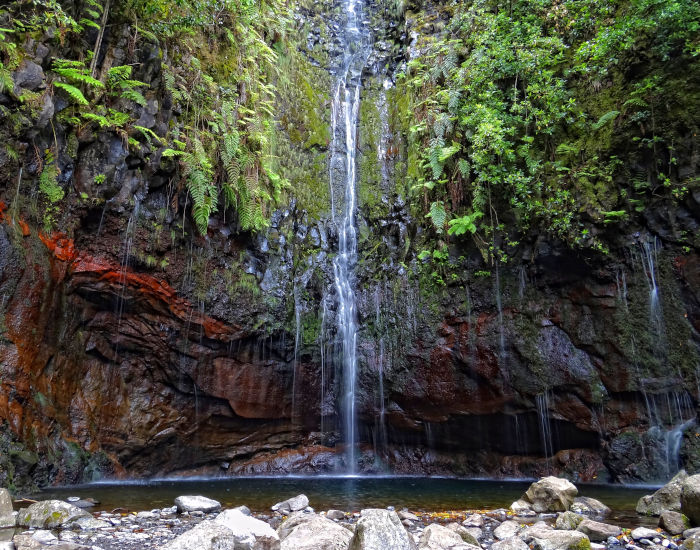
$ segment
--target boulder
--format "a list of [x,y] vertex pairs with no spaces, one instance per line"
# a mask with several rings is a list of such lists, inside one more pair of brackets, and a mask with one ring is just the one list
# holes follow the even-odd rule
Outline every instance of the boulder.
[[14,527],[16,523],[16,519],[13,513],[13,507],[11,495],[7,489],[0,488],[0,528]]
[[461,537],[462,541],[470,545],[475,546],[480,546],[479,539],[482,535],[481,529],[476,528],[479,532],[479,537],[473,532],[474,528],[469,529],[455,522],[453,522],[446,525],[446,527],[456,533]]
[[0,541],[0,550],[16,550],[16,548],[13,542],[9,541]]
[[484,521],[483,517],[479,514],[472,514],[466,518],[462,523],[465,527],[476,527],[480,528],[484,526]]
[[89,513],[66,502],[58,500],[48,500],[35,503],[24,509],[20,510],[17,519],[19,525],[27,527],[33,527],[43,529],[51,529],[68,526],[73,522],[81,518],[88,517],[92,517]]
[[281,540],[281,550],[347,550],[352,536],[352,532],[331,520],[315,514],[305,513],[297,513],[283,522],[278,529]]
[[300,495],[278,503],[272,506],[272,510],[285,515],[305,509],[309,505],[309,501],[307,495],[300,494]]
[[653,540],[655,538],[661,536],[658,532],[652,529],[645,527],[638,527],[631,531],[630,535],[633,540],[638,541],[645,539]]
[[579,525],[585,518],[578,514],[571,511],[565,511],[567,512],[560,513],[557,518],[555,523],[556,529],[567,530],[575,530]]
[[340,520],[345,518],[345,514],[344,512],[339,510],[331,509],[326,512],[326,518],[330,519],[331,520]]
[[572,512],[589,516],[602,518],[610,514],[611,509],[599,500],[588,497],[576,497],[569,509]]
[[598,542],[605,541],[610,537],[616,537],[622,533],[621,527],[588,519],[584,519],[578,526],[576,530],[581,532],[588,536],[589,540]]
[[672,535],[678,535],[684,532],[690,525],[688,518],[683,513],[667,510],[666,510],[661,513],[658,525],[667,532]]
[[681,482],[680,507],[680,511],[688,517],[692,525],[696,526],[700,526],[700,473],[686,478]]
[[395,512],[382,509],[366,509],[361,511],[361,516],[356,525],[354,534],[350,543],[349,550],[416,550],[416,544],[401,523],[399,517]]
[[700,533],[696,533],[686,538],[681,546],[681,549],[686,550],[700,550]]
[[432,524],[425,528],[420,537],[419,546],[419,550],[475,550],[481,547],[465,543],[458,533],[444,526],[437,524]]
[[585,534],[579,531],[566,531],[549,529],[551,530],[540,530],[537,537],[531,537],[530,541],[533,548],[537,550],[590,550],[590,540]]
[[671,479],[671,481],[651,495],[646,495],[640,498],[635,509],[639,514],[657,516],[664,510],[681,511],[681,495],[683,481],[689,477],[683,469]]
[[511,510],[517,513],[529,509],[539,513],[546,512],[554,512],[565,511],[569,509],[578,493],[577,488],[569,481],[565,479],[552,476],[548,476],[530,485],[530,486],[522,497],[511,505]]
[[71,529],[90,530],[96,530],[112,526],[109,522],[93,517],[89,515],[90,516],[81,517],[73,521],[70,525]]
[[221,509],[221,505],[218,501],[199,495],[186,495],[177,497],[174,502],[179,513],[200,511],[206,513],[216,512]]
[[520,529],[520,526],[517,522],[509,520],[502,523],[495,529],[493,533],[495,538],[500,540],[504,540],[512,537],[516,535]]
[[212,520],[205,520],[166,544],[160,547],[161,550],[236,550],[237,548],[233,532],[223,525]]
[[518,537],[514,537],[496,542],[492,545],[491,550],[529,550],[528,546],[523,540]]
[[238,509],[224,510],[213,520],[218,524],[224,526],[230,530],[233,536],[236,550],[280,550],[280,539],[278,533],[274,530],[265,522],[245,514]]
[[21,93],[20,89],[25,89],[33,91],[37,90],[42,85],[44,78],[44,74],[41,66],[27,59],[25,59],[13,73],[12,76],[15,86],[15,94],[20,95]]

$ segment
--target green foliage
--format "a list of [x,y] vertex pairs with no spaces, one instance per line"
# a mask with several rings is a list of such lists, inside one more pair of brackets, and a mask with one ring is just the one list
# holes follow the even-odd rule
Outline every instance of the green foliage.
[[467,214],[449,221],[449,225],[448,234],[458,236],[462,235],[468,232],[473,234],[477,232],[477,227],[476,222],[483,217],[483,212],[477,211],[471,214]]
[[85,97],[81,90],[74,86],[73,85],[61,82],[54,82],[54,87],[61,90],[65,91],[75,102],[81,105],[89,106],[89,101]]
[[64,198],[64,191],[57,182],[59,171],[55,163],[53,154],[50,150],[46,150],[45,155],[43,168],[39,178],[39,189],[50,203],[52,205],[58,202]]
[[143,107],[146,106],[146,99],[137,88],[149,86],[145,83],[131,79],[133,67],[129,65],[110,67],[107,73],[107,86],[108,92],[111,97],[117,97],[131,101]]
[[[435,207],[450,208],[449,235],[471,234],[487,260],[505,259],[501,243],[513,243],[519,239],[505,234],[534,230],[548,232],[572,245],[604,249],[589,227],[593,224],[623,223],[653,197],[665,196],[680,201],[693,182],[679,181],[673,160],[677,157],[671,135],[697,123],[679,121],[675,130],[671,128],[671,110],[682,115],[683,93],[669,83],[675,69],[697,75],[700,28],[700,4],[691,0],[632,0],[607,4],[590,0],[514,0],[505,6],[496,0],[458,0],[450,6],[451,20],[443,35],[424,41],[421,56],[410,60],[398,84],[408,100],[401,113],[408,140],[406,172],[414,195],[414,205],[441,230],[444,221]],[[624,178],[622,159],[632,155],[654,167],[646,178],[631,181],[630,189],[618,188]],[[687,84],[685,95],[698,102]]]
[[446,221],[447,215],[445,210],[444,205],[441,201],[436,201],[431,204],[430,210],[426,217],[429,217],[432,221],[433,225],[439,234],[442,232]]

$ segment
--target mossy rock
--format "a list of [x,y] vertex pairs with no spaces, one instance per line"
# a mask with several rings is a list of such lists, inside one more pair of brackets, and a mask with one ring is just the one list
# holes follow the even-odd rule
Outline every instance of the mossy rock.
[[43,529],[52,529],[67,526],[72,522],[82,517],[92,517],[89,513],[69,503],[58,500],[49,500],[35,503],[19,512],[18,522],[21,526],[38,528]]

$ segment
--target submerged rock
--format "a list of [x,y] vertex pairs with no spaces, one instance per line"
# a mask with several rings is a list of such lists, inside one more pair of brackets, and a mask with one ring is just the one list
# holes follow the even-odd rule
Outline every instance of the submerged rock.
[[401,523],[399,517],[395,512],[381,509],[366,509],[361,511],[361,516],[356,525],[355,533],[350,543],[349,550],[416,550],[416,545],[412,538]]
[[58,500],[47,500],[30,505],[29,507],[20,511],[18,515],[18,522],[21,526],[48,529],[52,529],[70,525],[72,522],[81,518],[92,517],[89,513],[66,502]]
[[688,476],[684,469],[682,470],[664,486],[651,495],[646,495],[640,498],[637,504],[636,509],[637,513],[646,515],[659,516],[664,510],[681,511],[681,499],[682,485],[684,481]]
[[277,503],[271,507],[272,510],[285,515],[294,512],[302,510],[310,504],[307,496],[303,494],[297,496],[281,502]]
[[604,517],[610,514],[611,510],[610,508],[600,501],[596,499],[588,497],[576,497],[573,503],[570,507],[570,511],[580,514],[597,517]]
[[188,495],[184,496],[180,496],[175,499],[175,504],[179,513],[200,511],[206,513],[214,512],[220,510],[221,505],[218,501],[199,495]]

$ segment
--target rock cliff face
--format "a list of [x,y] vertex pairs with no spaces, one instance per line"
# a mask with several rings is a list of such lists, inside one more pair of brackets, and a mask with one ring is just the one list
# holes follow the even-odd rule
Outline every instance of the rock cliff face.
[[[14,126],[3,123],[0,136],[23,155],[22,171],[0,150],[0,279],[0,484],[72,483],[104,476],[146,476],[159,474],[327,472],[342,470],[340,343],[336,331],[331,259],[337,248],[337,236],[328,214],[327,136],[312,142],[295,138],[294,127],[330,126],[329,97],[320,94],[304,112],[298,97],[279,96],[286,152],[315,182],[271,217],[269,228],[255,236],[239,231],[234,223],[212,219],[207,236],[197,237],[186,213],[185,197],[173,193],[175,166],[155,149],[133,153],[118,135],[105,130],[77,136],[49,120],[66,105],[46,95],[40,108],[23,111],[7,92],[0,95],[0,106],[17,114]],[[698,232],[700,194],[689,194],[685,202],[629,224],[624,234],[601,233],[609,254],[574,252],[552,239],[527,234],[512,250],[510,264],[487,269],[478,250],[466,240],[449,244],[449,265],[429,266],[417,253],[431,237],[412,215],[396,183],[403,171],[402,133],[391,107],[400,100],[390,78],[400,62],[410,56],[418,21],[411,14],[387,16],[378,4],[369,10],[376,44],[366,72],[360,131],[359,260],[356,272],[359,315],[359,411],[362,470],[508,477],[560,473],[582,480],[648,481],[669,478],[681,464],[692,472],[700,468],[700,443],[695,432],[700,338],[700,255],[677,244],[679,232]],[[56,159],[68,203],[53,231],[44,232],[32,217],[31,190],[22,205],[11,204],[16,186],[34,189],[41,169],[32,154],[56,140],[61,153]],[[163,52],[153,45],[139,49],[138,78],[150,85],[148,104],[135,113],[142,126],[156,130],[178,123],[181,109],[162,84]],[[330,92],[327,70],[339,53],[332,17],[300,9],[297,20],[305,41],[304,83],[316,75]],[[19,89],[42,90],[49,49],[37,43],[27,44],[28,60],[12,77]],[[109,63],[124,64],[128,31],[106,36]],[[680,160],[697,174],[698,157]]]

